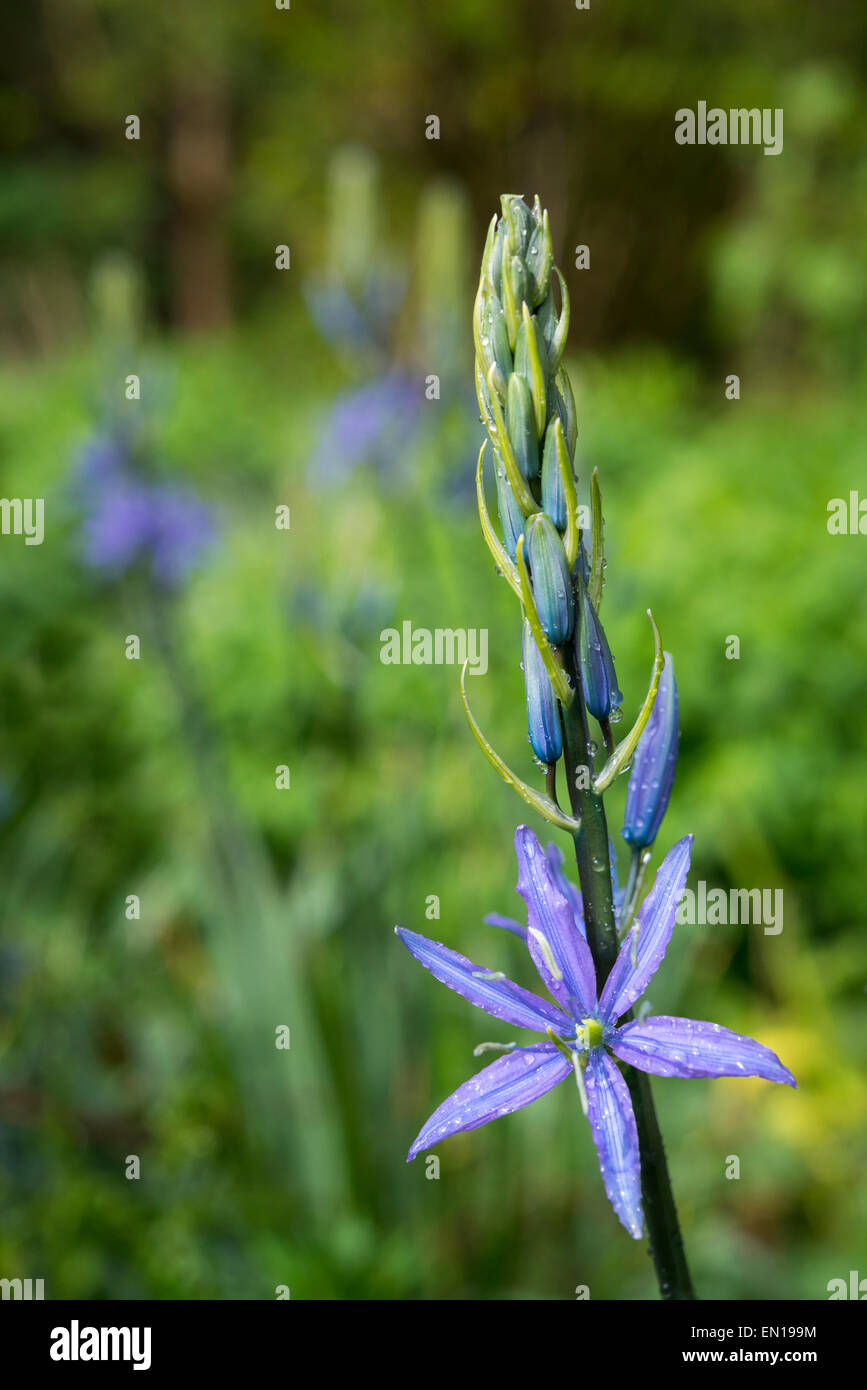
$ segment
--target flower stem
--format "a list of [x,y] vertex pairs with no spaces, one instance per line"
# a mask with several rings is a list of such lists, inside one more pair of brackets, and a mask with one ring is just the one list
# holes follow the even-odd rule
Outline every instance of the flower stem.
[[[602,798],[589,784],[594,771],[586,709],[579,678],[572,662],[570,672],[576,695],[568,709],[562,709],[565,764],[573,813],[582,818],[582,830],[573,838],[584,908],[587,937],[595,965],[598,987],[600,991],[615,961],[619,948],[611,879],[610,853],[606,815]],[[639,1140],[643,1204],[652,1257],[662,1298],[673,1300],[695,1299],[682,1241],[663,1143],[648,1076],[630,1067],[623,1068],[634,1110]]]

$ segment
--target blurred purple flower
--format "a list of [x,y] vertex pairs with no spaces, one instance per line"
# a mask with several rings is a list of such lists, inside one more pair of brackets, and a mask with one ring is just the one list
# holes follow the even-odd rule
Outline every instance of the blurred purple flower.
[[115,579],[137,565],[148,568],[153,579],[163,587],[174,588],[182,584],[218,533],[214,513],[191,489],[146,478],[137,471],[122,440],[99,436],[87,445],[78,465],[75,492],[82,510],[83,556],[86,566]]
[[692,837],[685,837],[670,850],[603,986],[598,993],[594,962],[571,903],[561,890],[558,868],[527,826],[519,826],[514,840],[519,864],[518,889],[528,909],[527,945],[536,971],[554,1001],[553,1005],[496,972],[481,968],[448,947],[398,927],[397,933],[412,955],[439,980],[496,1019],[546,1035],[549,1040],[529,1046],[506,1045],[506,1053],[462,1085],[434,1111],[410,1147],[408,1160],[452,1134],[471,1130],[530,1104],[574,1073],[597,1150],[605,1191],[619,1220],[636,1239],[643,1230],[639,1145],[630,1092],[613,1057],[642,1071],[665,1077],[756,1076],[795,1087],[795,1079],[770,1048],[715,1023],[669,1016],[648,1017],[618,1024],[645,990],[666,953],[689,866]]
[[320,485],[333,486],[339,484],[356,468],[368,462],[375,467],[381,479],[397,478],[402,453],[419,427],[424,397],[422,383],[410,374],[396,370],[338,397],[316,447],[310,469],[311,481]]

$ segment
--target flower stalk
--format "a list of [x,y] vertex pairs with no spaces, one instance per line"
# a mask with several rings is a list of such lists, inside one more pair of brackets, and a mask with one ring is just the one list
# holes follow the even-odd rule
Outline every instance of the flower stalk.
[[[647,1074],[684,1077],[753,1075],[795,1087],[795,1079],[770,1048],[713,1022],[649,1014],[647,1003],[632,1013],[667,950],[690,864],[691,835],[670,848],[644,901],[640,901],[651,848],[668,804],[677,760],[678,710],[673,665],[649,610],[656,648],[648,691],[632,730],[617,744],[612,731],[622,701],[607,636],[599,618],[605,569],[601,496],[596,472],[591,476],[592,540],[589,559],[579,527],[574,458],[577,430],[574,397],[562,359],[569,318],[568,294],[559,271],[560,311],[552,292],[553,251],[548,220],[537,198],[532,211],[519,196],[503,195],[501,218],[492,221],[486,242],[474,317],[477,391],[494,458],[501,540],[487,511],[481,453],[475,479],[482,531],[498,569],[520,601],[528,737],[545,780],[544,794],[523,781],[490,746],[469,710],[462,672],[461,693],[470,727],[489,763],[540,816],[572,837],[581,892],[567,879],[556,844],[543,849],[528,826],[519,826],[514,837],[520,872],[517,888],[527,907],[527,926],[494,913],[485,920],[520,937],[553,1004],[495,971],[480,968],[451,948],[398,927],[398,935],[412,955],[439,980],[496,1019],[544,1037],[528,1047],[508,1043],[502,1056],[464,1083],[434,1111],[410,1147],[408,1160],[447,1137],[523,1108],[572,1075],[598,1153],[605,1192],[623,1228],[636,1240],[646,1230],[662,1298],[694,1299],[660,1130]],[[603,795],[633,763],[623,834],[632,849],[625,895],[618,888]],[[556,801],[556,769],[563,758],[571,816]],[[600,771],[590,718],[598,724],[606,755]]]
[[[629,735],[615,747],[609,720],[612,699],[599,700],[598,687],[618,698],[606,636],[598,619],[605,569],[601,492],[596,469],[591,478],[592,548],[586,589],[578,564],[577,494],[574,473],[574,400],[562,359],[569,319],[568,293],[559,272],[561,311],[555,311],[551,283],[553,257],[550,227],[538,199],[532,212],[520,198],[504,195],[502,219],[491,222],[484,255],[474,322],[481,413],[507,486],[526,521],[526,535],[516,538],[516,563],[525,618],[559,702],[566,777],[573,818],[581,828],[572,832],[588,940],[600,992],[617,958],[619,938],[612,886],[608,825],[602,795],[629,764],[652,713],[663,665],[660,635],[651,615],[655,641],[655,661],[647,698]],[[627,1074],[638,1129],[645,1214],[661,1295],[668,1298],[693,1298],[664,1151],[648,1082]],[[566,630],[542,623],[525,561],[526,536],[544,524],[564,538],[553,571],[567,575],[560,603],[576,613],[574,638],[554,647]],[[609,756],[597,775],[587,700],[594,705]],[[496,557],[496,537],[491,538],[480,473],[477,490],[486,540]],[[531,406],[542,451],[541,479],[529,421]],[[501,548],[498,563],[514,590],[514,577]],[[528,801],[524,784],[515,788]]]

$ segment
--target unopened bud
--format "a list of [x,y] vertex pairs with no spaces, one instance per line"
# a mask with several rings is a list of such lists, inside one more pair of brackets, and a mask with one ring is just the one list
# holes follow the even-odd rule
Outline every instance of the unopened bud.
[[666,651],[658,690],[652,713],[636,748],[627,795],[623,836],[629,844],[641,849],[651,845],[655,839],[668,805],[676,769],[679,739],[678,694],[672,658]]
[[572,632],[574,621],[574,595],[566,556],[560,536],[552,520],[544,513],[535,513],[526,524],[527,553],[534,599],[542,627],[551,643],[556,647],[567,640]]
[[523,377],[513,372],[508,381],[506,412],[507,430],[520,471],[526,479],[535,478],[539,472],[539,450],[536,432],[533,403],[529,387]]
[[586,707],[597,721],[607,720],[613,711],[618,711],[623,698],[618,686],[613,660],[604,630],[587,592],[584,582],[580,583],[580,625],[577,633],[576,652]]
[[525,619],[523,624],[522,647],[522,658],[527,707],[529,739],[534,752],[541,762],[550,765],[558,760],[562,752],[562,731],[557,700],[553,688],[531,630],[529,622]]

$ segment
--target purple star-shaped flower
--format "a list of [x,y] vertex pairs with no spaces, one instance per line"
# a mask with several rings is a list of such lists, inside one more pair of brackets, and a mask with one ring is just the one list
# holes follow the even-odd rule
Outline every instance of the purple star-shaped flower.
[[768,1047],[717,1024],[669,1016],[656,1016],[617,1025],[647,987],[667,950],[689,866],[692,837],[685,837],[669,851],[599,995],[592,956],[559,880],[561,876],[529,827],[519,826],[514,840],[519,864],[518,889],[528,908],[527,946],[539,976],[554,1000],[553,1005],[495,972],[481,968],[448,947],[401,928],[395,930],[412,955],[438,979],[490,1015],[512,1025],[547,1034],[549,1040],[509,1051],[462,1085],[435,1110],[411,1146],[407,1161],[450,1135],[475,1128],[527,1106],[574,1072],[586,1109],[607,1195],[623,1226],[637,1239],[643,1230],[639,1147],[635,1121],[627,1084],[611,1055],[647,1073],[681,1077],[757,1076],[796,1087],[795,1079]]

